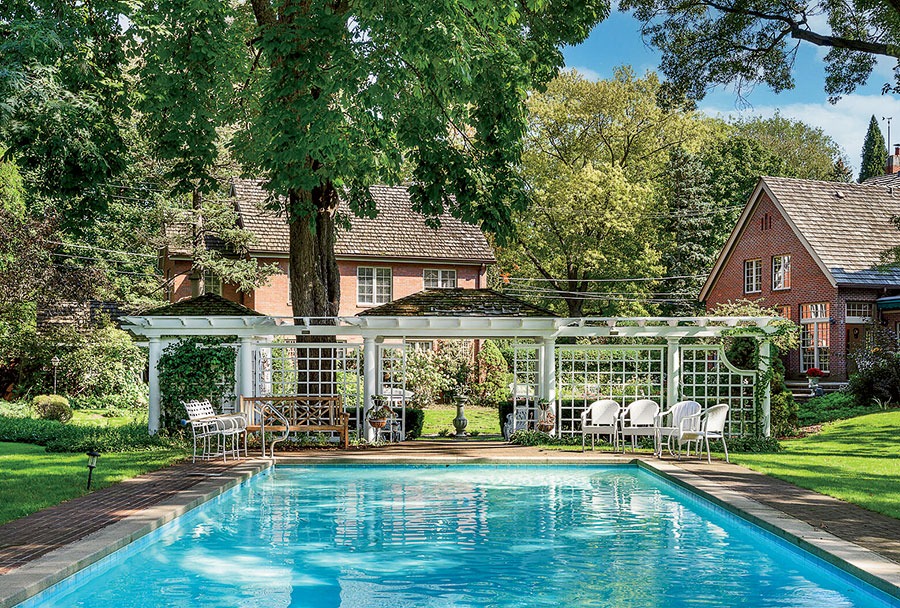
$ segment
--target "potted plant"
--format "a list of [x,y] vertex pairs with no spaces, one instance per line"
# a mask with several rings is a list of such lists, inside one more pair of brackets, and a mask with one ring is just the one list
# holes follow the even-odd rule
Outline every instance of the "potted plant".
[[806,374],[808,381],[809,388],[814,390],[819,384],[820,379],[827,374],[820,369],[815,367],[807,369]]
[[388,419],[392,417],[394,412],[389,406],[386,397],[382,395],[377,395],[372,397],[373,406],[368,412],[366,416],[369,425],[374,428],[380,429],[385,427]]
[[540,411],[540,416],[536,426],[537,430],[543,432],[551,432],[555,423],[555,415],[550,410],[550,401],[543,398],[538,400],[537,404]]

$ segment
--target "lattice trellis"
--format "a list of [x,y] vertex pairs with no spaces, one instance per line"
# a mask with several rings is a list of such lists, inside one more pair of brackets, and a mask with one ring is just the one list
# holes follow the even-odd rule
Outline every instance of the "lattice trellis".
[[557,399],[559,406],[559,428],[561,433],[573,434],[580,430],[580,416],[584,409],[592,402],[598,399],[614,399],[624,406],[637,399],[648,398],[663,404],[665,374],[666,348],[662,346],[584,345],[556,346],[557,380]]
[[379,380],[377,394],[385,395],[393,408],[400,411],[399,421],[400,425],[400,437],[405,439],[406,431],[405,424],[407,395],[406,386],[406,343],[400,344],[385,344],[379,345],[379,355],[378,366]]
[[536,402],[539,386],[539,346],[535,344],[513,344],[513,382],[511,388],[511,396],[513,397],[516,409],[524,409],[528,411],[530,418],[534,418],[536,407]]
[[697,401],[705,408],[720,403],[727,403],[730,407],[726,431],[731,437],[754,433],[756,422],[755,390],[756,372],[735,368],[727,359],[722,346],[710,345],[682,345],[681,350],[681,384],[680,391],[682,398]]
[[255,396],[292,396],[297,395],[342,396],[345,411],[350,415],[350,429],[356,429],[362,417],[361,411],[363,390],[362,363],[362,348],[360,344],[340,343],[315,344],[289,342],[259,343],[254,360]]

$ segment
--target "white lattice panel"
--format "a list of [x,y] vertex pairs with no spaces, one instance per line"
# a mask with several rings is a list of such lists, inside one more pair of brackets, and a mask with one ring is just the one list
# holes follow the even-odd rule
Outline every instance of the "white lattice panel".
[[705,408],[720,403],[725,403],[730,406],[729,417],[726,427],[727,434],[731,436],[750,435],[755,431],[756,419],[755,389],[756,373],[752,371],[740,370],[732,365],[727,359],[721,346],[713,345],[682,345],[681,350],[682,370],[680,391],[682,398],[697,401]]

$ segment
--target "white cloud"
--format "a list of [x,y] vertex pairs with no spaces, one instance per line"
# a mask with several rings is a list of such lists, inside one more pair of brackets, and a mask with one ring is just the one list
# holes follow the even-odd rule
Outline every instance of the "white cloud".
[[593,69],[582,66],[574,66],[568,67],[567,65],[567,69],[571,69],[575,71],[587,80],[594,81],[603,79],[603,76],[597,71]]
[[900,98],[888,95],[870,95],[852,94],[842,98],[835,106],[826,102],[816,103],[797,103],[780,106],[756,106],[744,111],[727,110],[713,107],[700,107],[704,112],[710,115],[745,117],[759,116],[770,117],[778,110],[783,117],[801,120],[810,125],[819,127],[842,147],[855,173],[859,168],[861,150],[871,116],[875,115],[878,120],[884,136],[887,141],[886,122],[880,119],[889,116],[893,117],[891,128],[891,137],[894,141],[887,144],[900,143]]

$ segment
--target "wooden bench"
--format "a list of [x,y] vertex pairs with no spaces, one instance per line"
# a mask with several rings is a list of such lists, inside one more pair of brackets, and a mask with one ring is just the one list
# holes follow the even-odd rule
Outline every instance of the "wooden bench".
[[[275,397],[248,397],[240,396],[240,411],[248,418],[247,430],[257,432],[264,426],[266,431],[311,432],[338,432],[344,449],[349,448],[349,414],[344,411],[341,396],[297,396]],[[287,427],[282,420],[272,414],[266,414],[266,406],[279,411],[288,422]]]

